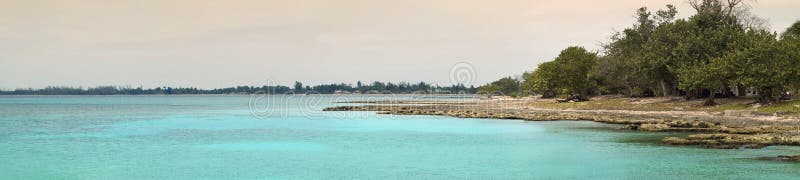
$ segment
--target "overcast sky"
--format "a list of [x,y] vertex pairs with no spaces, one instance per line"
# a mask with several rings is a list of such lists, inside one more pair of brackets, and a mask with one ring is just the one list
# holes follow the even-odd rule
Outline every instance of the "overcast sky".
[[[211,88],[241,85],[263,85],[271,79],[286,86],[297,80],[310,84],[364,81],[423,81],[450,85],[450,67],[460,62],[470,62],[475,68],[477,85],[506,76],[517,75],[535,68],[537,64],[554,58],[561,49],[575,45],[596,49],[616,30],[620,30],[632,24],[634,9],[643,6],[658,9],[669,3],[677,4],[681,18],[694,13],[683,0],[482,0],[243,0],[0,0],[0,89],[54,86],[73,86],[124,85],[149,87],[172,86]],[[781,32],[800,17],[800,0],[761,0],[752,5],[756,15],[769,19],[773,31]]]

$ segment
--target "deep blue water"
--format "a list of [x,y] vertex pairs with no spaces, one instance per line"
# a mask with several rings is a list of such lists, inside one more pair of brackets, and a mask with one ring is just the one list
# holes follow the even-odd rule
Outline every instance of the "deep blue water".
[[[465,119],[447,117],[378,115],[372,112],[321,112],[321,108],[337,105],[332,101],[355,100],[348,96],[326,96],[313,98],[272,96],[255,99],[250,96],[0,96],[0,179],[346,179],[351,178],[374,179],[531,179],[535,178],[672,179],[703,179],[708,178],[741,179],[791,179],[800,177],[800,164],[756,160],[755,157],[800,154],[800,147],[772,147],[756,150],[723,150],[665,146],[657,142],[665,136],[682,134],[636,132],[619,130],[617,126],[588,122],[528,122],[511,120]],[[411,98],[405,96],[395,97],[368,96],[355,99]]]

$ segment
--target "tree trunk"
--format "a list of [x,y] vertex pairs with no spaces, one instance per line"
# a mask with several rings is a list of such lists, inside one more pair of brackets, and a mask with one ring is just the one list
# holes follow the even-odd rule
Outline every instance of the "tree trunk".
[[553,98],[555,97],[555,93],[549,91],[547,92],[542,93],[542,98]]
[[724,98],[735,97],[735,95],[731,89],[731,87],[729,85],[727,80],[724,80],[723,83],[723,88],[722,97]]
[[717,105],[717,104],[714,99],[715,99],[715,95],[713,93],[709,95],[703,104],[705,106],[712,106]]
[[667,97],[672,96],[672,89],[668,87],[670,85],[667,85],[666,81],[662,80],[659,80],[659,83],[661,87],[662,91],[662,96]]
[[628,85],[625,85],[627,92],[626,96],[627,95],[629,97],[633,97],[633,90],[632,86]]
[[568,99],[576,102],[583,101],[589,100],[587,99],[585,93],[580,90],[574,89],[573,89],[571,97]]
[[740,84],[736,86],[737,88],[736,87],[737,92],[737,96],[747,96],[747,92],[745,87],[742,85]]
[[[800,89],[795,89],[794,92],[794,94],[792,95],[800,93]],[[797,99],[799,97],[800,97],[800,96],[791,96],[794,97],[791,99]]]
[[692,100],[694,95],[695,90],[689,90],[687,91],[686,92],[684,98],[686,100]]
[[773,88],[769,87],[770,88],[763,88],[757,92],[758,96],[758,102],[763,105],[765,105],[773,103],[775,100],[773,97]]
[[694,89],[686,92],[685,99],[687,100],[700,99],[706,97],[708,97],[704,94],[709,91],[705,89]]

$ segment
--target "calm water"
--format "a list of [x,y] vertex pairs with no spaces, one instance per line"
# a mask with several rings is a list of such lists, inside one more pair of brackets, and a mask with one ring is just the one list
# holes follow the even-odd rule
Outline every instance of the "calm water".
[[665,179],[698,178],[790,179],[800,177],[800,164],[760,161],[753,157],[800,154],[800,149],[795,147],[774,147],[758,150],[718,150],[663,146],[655,142],[669,133],[643,133],[615,130],[616,126],[587,122],[530,122],[503,120],[462,119],[446,117],[377,115],[371,112],[321,112],[320,108],[336,105],[329,102],[343,99],[337,96],[327,96],[316,99],[271,97],[253,100],[247,96],[0,96],[0,179],[223,179],[332,179],[353,178],[376,179],[489,179],[574,178],[661,178]]

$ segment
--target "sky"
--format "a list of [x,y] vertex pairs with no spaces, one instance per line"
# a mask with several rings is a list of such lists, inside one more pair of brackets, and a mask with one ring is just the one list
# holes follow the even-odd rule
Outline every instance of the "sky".
[[[466,83],[477,86],[507,76],[515,76],[534,69],[539,63],[551,60],[563,49],[570,46],[582,46],[595,51],[615,32],[631,25],[634,21],[633,13],[638,7],[646,6],[653,10],[661,8],[666,4],[676,4],[681,18],[695,13],[684,0],[355,0],[0,0],[0,89],[35,88],[50,86],[89,86],[112,85],[150,88],[160,86],[214,88],[240,85],[291,84],[297,80],[306,84],[370,82],[374,81],[409,82],[424,81],[444,85],[451,85],[451,70],[455,66],[468,67],[471,76]],[[800,19],[800,0],[761,0],[751,4],[754,14],[769,20],[771,30],[781,32],[792,23]]]

